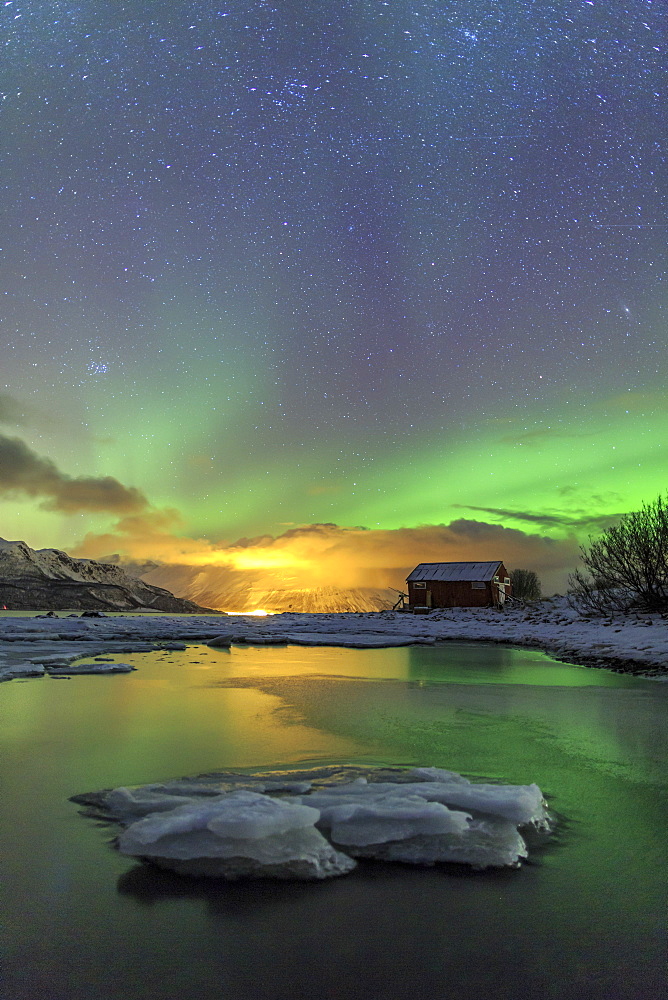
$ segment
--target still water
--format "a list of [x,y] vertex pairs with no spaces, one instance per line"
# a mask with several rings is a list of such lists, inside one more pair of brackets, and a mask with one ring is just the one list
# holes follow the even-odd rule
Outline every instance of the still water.
[[[665,947],[668,685],[557,663],[542,654],[493,646],[453,645],[382,650],[235,648],[230,651],[193,646],[186,651],[122,656],[140,668],[134,674],[17,681],[0,686],[0,781],[4,995],[9,1000],[184,1000],[311,1000],[420,1000],[541,997],[645,1000],[665,995]],[[347,878],[319,884],[229,883],[181,878],[124,859],[107,846],[111,830],[79,815],[68,796],[81,791],[154,781],[216,769],[312,768],[333,763],[436,765],[477,777],[540,785],[560,823],[552,842],[519,871],[472,873],[452,867],[428,870],[369,863]]]

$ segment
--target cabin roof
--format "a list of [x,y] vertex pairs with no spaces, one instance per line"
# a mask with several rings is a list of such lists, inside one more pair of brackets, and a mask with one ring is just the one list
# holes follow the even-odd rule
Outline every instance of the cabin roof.
[[498,561],[472,562],[451,562],[421,563],[407,576],[407,582],[422,581],[491,581],[502,563]]

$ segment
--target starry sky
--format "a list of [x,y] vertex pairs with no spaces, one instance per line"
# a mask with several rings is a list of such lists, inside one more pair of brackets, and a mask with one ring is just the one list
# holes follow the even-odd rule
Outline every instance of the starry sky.
[[3,536],[95,555],[116,551],[166,558],[169,545],[200,552],[261,536],[270,540],[318,522],[380,534],[446,524],[501,540],[503,531],[569,545],[666,489],[668,402],[666,390],[666,68],[666,6],[661,0],[320,0],[275,2],[2,0],[0,82],[0,518]]

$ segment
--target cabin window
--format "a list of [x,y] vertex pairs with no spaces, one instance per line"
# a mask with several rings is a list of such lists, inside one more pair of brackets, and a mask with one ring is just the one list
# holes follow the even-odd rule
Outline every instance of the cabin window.
[[494,579],[494,582],[499,582],[499,576],[497,575],[495,575],[493,579]]
[[472,581],[472,589],[481,590],[481,589],[485,590],[485,584],[484,582],[476,581]]
[[511,582],[509,577],[504,577],[504,584],[506,585],[510,585],[510,581]]
[[414,589],[426,589],[426,581],[417,581],[413,583]]

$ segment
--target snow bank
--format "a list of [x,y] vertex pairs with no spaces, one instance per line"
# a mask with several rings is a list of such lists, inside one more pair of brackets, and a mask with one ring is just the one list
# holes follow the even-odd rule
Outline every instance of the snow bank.
[[264,618],[237,616],[233,631],[221,633],[220,616],[129,616],[90,618],[67,616],[50,618],[0,617],[0,680],[28,674],[30,665],[41,662],[40,655],[59,654],[60,659],[70,661],[103,653],[128,653],[161,648],[168,649],[190,643],[270,645],[292,643],[296,644],[372,648],[456,641],[483,641],[543,649],[561,660],[659,678],[668,677],[668,617],[657,615],[620,617],[608,620],[582,617],[562,599],[552,599],[530,608],[499,611],[492,609],[443,609],[421,617],[399,612],[323,614],[281,614]]

